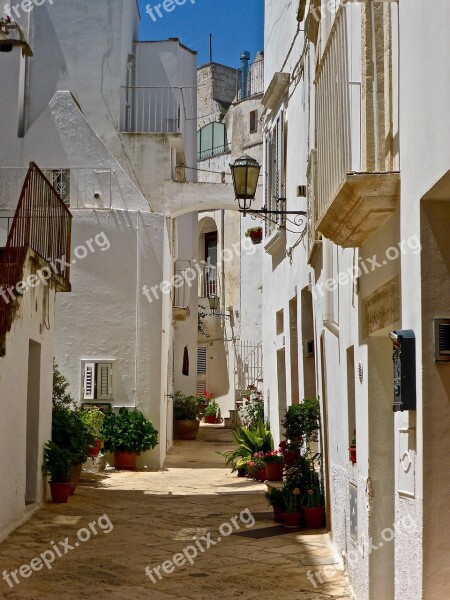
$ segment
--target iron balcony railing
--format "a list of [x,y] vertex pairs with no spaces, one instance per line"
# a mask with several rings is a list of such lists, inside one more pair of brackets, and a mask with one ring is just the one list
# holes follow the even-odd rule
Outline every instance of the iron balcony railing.
[[122,87],[121,98],[121,118],[120,123],[121,131],[129,133],[182,133],[186,124],[186,120],[194,118],[196,110],[195,105],[195,92],[192,88],[170,87],[134,86]]
[[[51,265],[54,273],[69,287],[70,275],[71,214],[48,180],[36,164],[31,163],[24,182],[19,200],[6,241],[6,247],[2,249],[0,260],[0,285],[3,291],[10,289],[15,289],[17,284],[22,280],[23,268],[29,248],[33,250]],[[11,326],[13,318],[13,312],[11,304],[7,303],[4,299],[0,303],[0,338],[4,338]]]

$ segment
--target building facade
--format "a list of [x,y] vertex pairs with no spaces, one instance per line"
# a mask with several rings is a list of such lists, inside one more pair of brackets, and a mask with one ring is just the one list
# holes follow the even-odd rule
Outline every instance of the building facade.
[[[449,119],[443,105],[450,92],[447,79],[439,82],[435,75],[442,67],[442,51],[449,43],[444,27],[450,15],[446,2],[405,4],[396,2],[266,2],[264,126],[265,136],[265,201],[269,206],[286,197],[287,210],[306,211],[305,229],[271,225],[266,229],[263,290],[264,393],[275,439],[282,435],[280,421],[287,406],[316,395],[320,397],[322,412],[322,444],[328,523],[337,553],[345,565],[358,600],[440,598],[448,586],[449,571],[442,561],[450,548],[441,524],[446,518],[447,487],[439,473],[448,449],[447,430],[449,403],[448,327],[450,311],[449,243],[444,236],[450,222],[449,189]],[[348,448],[356,436],[357,463],[350,462]],[[413,35],[419,27],[423,36]]]

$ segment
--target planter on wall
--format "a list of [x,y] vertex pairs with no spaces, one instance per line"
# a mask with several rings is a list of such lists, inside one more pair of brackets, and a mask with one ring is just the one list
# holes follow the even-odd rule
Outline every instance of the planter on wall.
[[352,464],[356,464],[357,460],[356,459],[356,446],[350,446],[349,449],[349,458]]
[[177,425],[178,433],[179,438],[183,440],[195,440],[198,434],[200,422],[196,419],[197,420],[176,420]]

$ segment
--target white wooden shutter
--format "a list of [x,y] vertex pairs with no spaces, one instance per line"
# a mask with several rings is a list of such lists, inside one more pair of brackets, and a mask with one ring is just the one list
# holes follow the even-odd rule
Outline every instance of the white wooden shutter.
[[95,378],[95,362],[88,362],[84,363],[83,386],[83,400],[94,400],[95,398],[94,382]]
[[97,363],[97,389],[96,400],[108,400],[112,399],[112,363]]
[[197,349],[197,393],[199,394],[207,389],[207,348],[204,346],[199,346]]

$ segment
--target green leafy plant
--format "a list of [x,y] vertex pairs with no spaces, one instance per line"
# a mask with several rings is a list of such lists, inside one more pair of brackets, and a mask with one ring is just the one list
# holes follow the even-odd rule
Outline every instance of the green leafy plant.
[[285,504],[285,512],[293,514],[298,513],[300,509],[300,495],[301,493],[299,488],[297,487],[293,489],[288,485],[283,486],[283,496]]
[[205,416],[217,417],[219,412],[220,407],[219,406],[215,400],[210,400],[205,410]]
[[208,313],[207,313],[202,305],[198,305],[198,333],[206,338],[209,338],[210,336],[207,329],[207,325],[205,324],[204,320],[208,315]]
[[270,506],[277,509],[284,511],[285,509],[285,502],[284,493],[283,489],[275,488],[271,488],[270,492],[265,493],[266,498]]
[[247,427],[256,427],[259,420],[264,421],[264,403],[262,398],[260,395],[254,396],[251,399],[249,393],[249,398],[247,402],[240,408],[239,413],[240,418],[243,425]]
[[238,446],[235,450],[231,450],[222,454],[225,458],[227,466],[232,466],[233,471],[241,468],[247,465],[252,459],[255,453],[261,452],[265,453],[273,450],[274,444],[272,435],[269,429],[267,429],[260,418],[257,423],[256,427],[241,427],[233,432],[234,439]]
[[201,403],[197,396],[187,396],[179,391],[175,394],[173,407],[174,411],[174,420],[194,420],[198,419],[201,411]]
[[69,387],[69,383],[65,376],[60,372],[57,364],[54,358],[53,360],[53,383],[52,398],[53,404],[61,403],[68,406],[74,403],[72,396],[67,392],[67,388]]
[[57,401],[53,404],[52,415],[52,441],[56,443],[61,449],[65,449],[69,451],[72,457],[73,464],[83,464],[87,459],[87,453],[94,444],[95,438],[90,429],[83,421],[83,409],[72,407],[62,402]]
[[302,506],[309,508],[319,507],[324,506],[324,497],[320,475],[320,470],[321,454],[316,454],[305,459],[308,468],[305,474],[305,477],[302,498]]
[[69,483],[71,479],[73,463],[72,460],[72,456],[69,450],[64,448],[60,448],[55,442],[49,441],[44,448],[44,459],[42,469],[44,475],[49,475],[52,483]]
[[317,441],[317,433],[320,427],[320,402],[317,397],[312,399],[306,399],[300,404],[290,406],[287,410],[284,418],[281,423],[285,431],[285,437],[289,440],[293,441],[301,439],[308,443],[313,441]]
[[105,416],[101,410],[96,407],[90,407],[81,411],[81,418],[82,422],[86,425],[91,433],[95,439],[100,439],[102,432],[102,428]]
[[102,431],[103,447],[105,451],[114,452],[114,451],[127,452],[139,454],[154,448],[158,442],[158,432],[153,426],[152,422],[144,417],[140,411],[132,410],[122,407],[117,415],[112,410],[105,415]]

